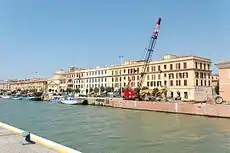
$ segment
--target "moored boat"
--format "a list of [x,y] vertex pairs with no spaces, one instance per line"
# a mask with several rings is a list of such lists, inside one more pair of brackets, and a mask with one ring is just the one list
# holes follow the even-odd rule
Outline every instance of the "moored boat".
[[82,104],[82,102],[75,98],[69,97],[68,98],[60,101],[60,103],[64,104],[73,105]]

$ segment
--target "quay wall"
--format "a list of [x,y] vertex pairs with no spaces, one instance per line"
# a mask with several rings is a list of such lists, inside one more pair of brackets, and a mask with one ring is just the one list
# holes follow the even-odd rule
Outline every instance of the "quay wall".
[[217,117],[230,118],[230,105],[218,104],[197,103],[185,102],[156,102],[142,101],[122,100],[115,100],[111,99],[109,105],[106,106],[108,106],[116,108],[130,109],[143,110],[154,111],[161,112],[174,113],[183,114],[196,115],[213,117]]
[[[55,151],[61,153],[82,153],[78,151],[62,145],[46,139],[33,134],[30,134],[31,138],[31,140],[42,145]],[[8,125],[4,123],[0,122],[0,127],[10,131],[21,136],[22,136],[22,133],[26,131],[24,131],[22,130],[12,126]]]

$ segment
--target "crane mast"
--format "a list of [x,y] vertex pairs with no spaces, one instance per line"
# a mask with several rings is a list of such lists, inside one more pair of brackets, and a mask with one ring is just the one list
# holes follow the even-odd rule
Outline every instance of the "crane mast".
[[150,63],[154,49],[156,44],[156,40],[157,40],[160,28],[161,21],[161,17],[160,19],[159,17],[156,23],[156,27],[154,29],[152,36],[150,38],[150,42],[146,55],[144,60],[144,64],[141,74],[139,84],[139,86],[137,87],[141,88],[143,84],[147,68],[149,63]]

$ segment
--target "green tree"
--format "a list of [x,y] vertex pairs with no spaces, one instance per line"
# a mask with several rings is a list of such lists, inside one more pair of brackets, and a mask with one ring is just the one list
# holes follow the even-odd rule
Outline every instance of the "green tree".
[[158,88],[154,88],[152,91],[152,95],[155,96],[158,94],[159,90]]
[[143,89],[141,90],[148,90],[149,88],[145,86],[141,88]]
[[68,93],[72,92],[72,89],[71,88],[67,88],[66,91]]
[[98,94],[99,92],[99,88],[95,87],[94,89],[94,93]]
[[102,94],[105,90],[105,87],[103,86],[102,87],[101,85],[100,90]]
[[106,92],[113,92],[114,91],[114,87],[108,87],[104,90],[106,90]]
[[75,91],[76,93],[80,93],[80,89],[78,88],[76,88]]
[[89,91],[90,93],[93,92],[93,88],[90,88]]

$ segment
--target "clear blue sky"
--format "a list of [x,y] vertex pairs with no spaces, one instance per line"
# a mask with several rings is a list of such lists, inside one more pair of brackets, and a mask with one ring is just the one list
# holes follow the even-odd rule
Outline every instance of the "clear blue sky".
[[170,0],[118,0],[114,1],[106,0],[22,0],[0,0],[0,79],[6,79],[10,77],[27,78],[32,76],[37,71],[41,77],[47,77],[53,74],[57,70],[61,68],[66,69],[71,65],[82,67],[91,67],[115,64],[119,63],[118,55],[123,55],[125,59],[138,59],[142,58],[144,54],[144,50],[148,45],[149,38],[154,28],[156,19],[160,16],[162,17],[162,23],[160,35],[156,46],[156,50],[152,58],[157,59],[166,53],[182,55],[188,55],[190,54],[210,58],[215,63],[220,60],[225,60],[230,59],[230,43],[229,39],[230,33],[230,0],[194,0],[186,1],[178,0],[174,1]]

